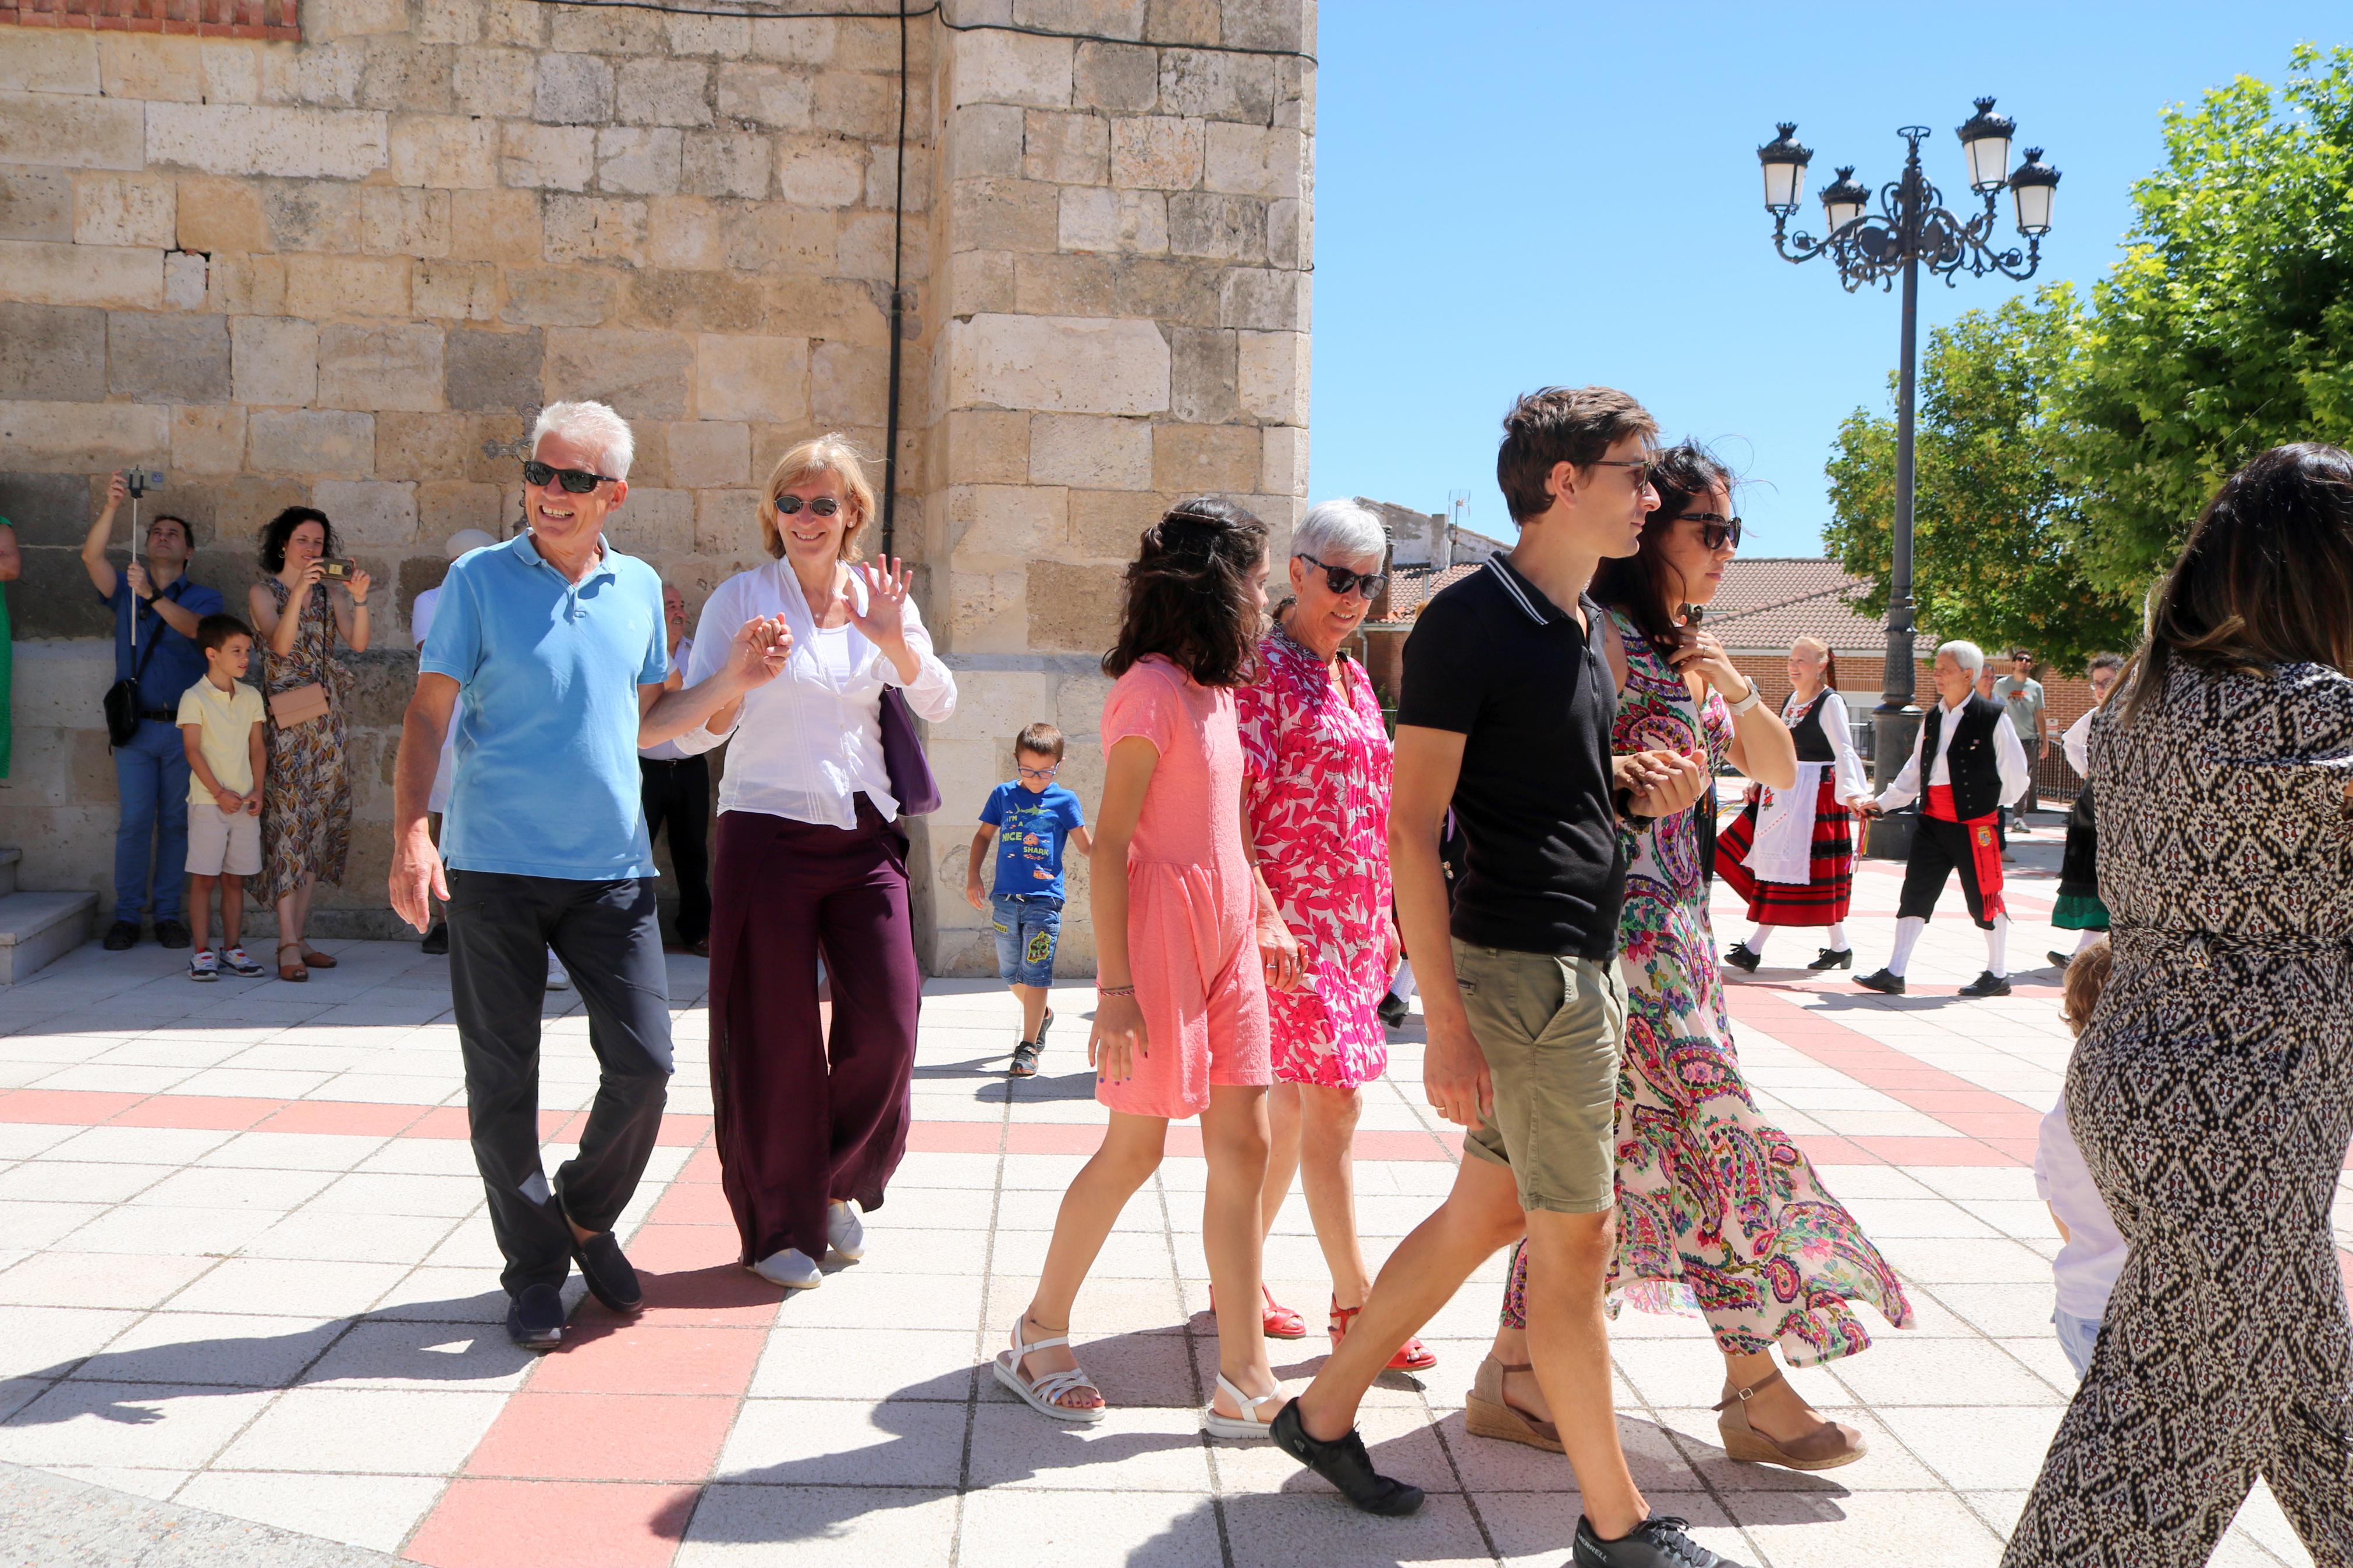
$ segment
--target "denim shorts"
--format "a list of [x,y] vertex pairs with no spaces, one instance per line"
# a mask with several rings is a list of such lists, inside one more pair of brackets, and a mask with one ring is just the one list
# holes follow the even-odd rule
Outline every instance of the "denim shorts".
[[1052,984],[1054,960],[1063,903],[1060,899],[999,896],[993,899],[993,925],[1000,977],[1006,984],[1044,987]]

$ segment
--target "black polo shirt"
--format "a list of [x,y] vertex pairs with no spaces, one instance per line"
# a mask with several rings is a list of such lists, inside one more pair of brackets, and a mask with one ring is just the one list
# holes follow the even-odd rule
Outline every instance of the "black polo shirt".
[[1582,597],[1585,628],[1499,556],[1485,568],[1440,593],[1420,612],[1404,651],[1398,724],[1462,733],[1467,739],[1452,806],[1467,842],[1467,869],[1455,889],[1451,934],[1474,945],[1607,962],[1616,953],[1626,871],[1614,810],[1610,750],[1616,686],[1601,647],[1601,610]]

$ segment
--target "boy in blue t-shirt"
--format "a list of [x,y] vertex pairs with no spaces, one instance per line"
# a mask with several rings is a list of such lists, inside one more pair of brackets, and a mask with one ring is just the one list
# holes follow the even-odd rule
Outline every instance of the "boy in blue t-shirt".
[[[1023,1027],[1009,1069],[1012,1077],[1032,1077],[1052,1015],[1048,1004],[1064,893],[1062,858],[1065,841],[1074,843],[1081,854],[1092,855],[1092,843],[1076,794],[1052,783],[1066,747],[1063,734],[1051,723],[1035,722],[1016,737],[1017,779],[997,786],[986,802],[969,854],[966,898],[976,910],[992,910],[999,971],[1023,1008]],[[983,888],[980,869],[992,837],[997,841],[994,899]]]

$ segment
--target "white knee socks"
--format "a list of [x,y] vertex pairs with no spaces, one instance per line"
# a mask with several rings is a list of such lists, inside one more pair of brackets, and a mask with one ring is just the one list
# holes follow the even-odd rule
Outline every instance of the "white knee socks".
[[1989,972],[1999,977],[2007,977],[2006,950],[2010,922],[2006,913],[1997,916],[1992,929],[1986,932],[1989,954]]
[[1926,928],[1926,921],[1919,917],[1905,917],[1898,921],[1892,956],[1886,967],[1889,973],[1900,978],[1904,976],[1911,955]]
[[1752,953],[1761,956],[1765,949],[1765,945],[1775,928],[1766,924],[1757,924],[1744,940],[1742,944]]
[[1391,979],[1388,991],[1401,1001],[1409,1002],[1414,996],[1416,990],[1416,983],[1409,960],[1401,960],[1396,973]]
[[1846,951],[1850,948],[1843,922],[1833,924],[1827,929],[1826,939],[1828,946],[1834,951]]
[[2079,932],[2079,940],[2074,952],[2078,956],[2107,933],[2100,931],[2086,930]]

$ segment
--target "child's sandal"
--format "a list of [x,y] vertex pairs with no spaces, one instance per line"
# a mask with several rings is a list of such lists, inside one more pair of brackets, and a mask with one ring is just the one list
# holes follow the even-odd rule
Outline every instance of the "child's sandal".
[[1036,1076],[1040,1047],[1039,1042],[1025,1040],[1019,1043],[1013,1053],[1008,1071],[1010,1077],[1025,1079]]
[[1029,1353],[1071,1343],[1067,1333],[1033,1342],[1023,1341],[1024,1323],[1018,1321],[1013,1331],[1013,1349],[998,1353],[992,1363],[995,1378],[1032,1409],[1053,1419],[1078,1424],[1098,1424],[1103,1419],[1106,1406],[1075,1407],[1058,1403],[1063,1396],[1082,1388],[1100,1393],[1081,1368],[1045,1373],[1034,1379],[1027,1378],[1020,1368]]
[[1205,1414],[1205,1426],[1210,1436],[1250,1440],[1262,1440],[1268,1437],[1272,1416],[1264,1421],[1259,1420],[1254,1413],[1261,1406],[1282,1400],[1284,1396],[1279,1387],[1266,1395],[1253,1397],[1248,1395],[1220,1373],[1216,1379],[1218,1388],[1228,1395],[1244,1413],[1239,1416],[1228,1416],[1218,1411],[1213,1402]]

